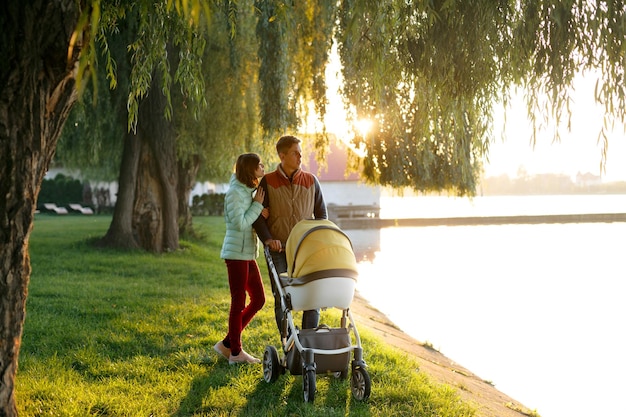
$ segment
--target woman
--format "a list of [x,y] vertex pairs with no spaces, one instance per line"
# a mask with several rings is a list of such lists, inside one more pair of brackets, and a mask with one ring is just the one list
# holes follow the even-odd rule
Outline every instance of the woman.
[[[242,331],[265,303],[265,295],[261,275],[256,260],[258,253],[258,241],[256,233],[252,227],[253,222],[262,214],[263,208],[264,190],[260,189],[256,190],[260,179],[264,174],[264,166],[256,153],[246,153],[239,156],[236,163],[235,172],[231,177],[228,191],[226,193],[224,207],[226,230],[220,257],[226,262],[231,296],[231,304],[228,325],[228,333],[223,340],[215,344],[213,349],[229,360],[229,364],[244,363],[261,363],[258,359],[243,350],[241,340]],[[246,293],[250,298],[250,302],[246,306]]]

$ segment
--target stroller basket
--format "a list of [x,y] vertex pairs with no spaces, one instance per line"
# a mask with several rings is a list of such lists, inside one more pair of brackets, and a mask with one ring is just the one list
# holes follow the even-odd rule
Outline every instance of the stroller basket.
[[[299,340],[303,348],[310,348],[326,350],[332,350],[346,348],[351,346],[350,335],[347,328],[322,328],[313,329],[303,329],[299,331]],[[316,370],[316,374],[332,372],[339,370],[347,370],[349,366],[350,356],[350,350],[344,349],[342,353],[331,355],[320,354],[315,356]],[[287,367],[293,375],[302,375],[302,361],[300,353],[298,349],[291,349],[287,354]]]

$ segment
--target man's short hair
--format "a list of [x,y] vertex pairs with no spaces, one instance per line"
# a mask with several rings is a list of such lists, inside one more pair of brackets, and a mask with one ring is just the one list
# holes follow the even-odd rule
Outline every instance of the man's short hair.
[[280,137],[276,144],[276,149],[278,154],[282,153],[286,153],[294,144],[302,143],[300,139],[294,136],[290,135],[288,135]]

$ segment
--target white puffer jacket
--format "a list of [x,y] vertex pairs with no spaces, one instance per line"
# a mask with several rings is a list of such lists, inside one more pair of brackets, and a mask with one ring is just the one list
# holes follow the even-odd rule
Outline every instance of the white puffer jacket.
[[224,214],[226,226],[226,231],[220,255],[222,259],[237,260],[252,260],[257,258],[258,254],[258,239],[252,225],[260,214],[263,208],[262,204],[253,200],[252,194],[255,190],[238,181],[234,173],[231,177],[228,191],[226,192],[224,206]]

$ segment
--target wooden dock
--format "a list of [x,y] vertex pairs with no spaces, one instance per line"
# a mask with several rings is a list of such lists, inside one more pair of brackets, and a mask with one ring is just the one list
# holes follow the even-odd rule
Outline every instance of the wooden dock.
[[332,220],[342,229],[370,229],[395,227],[452,226],[487,225],[522,224],[547,224],[570,223],[599,223],[626,222],[626,213],[593,213],[589,214],[532,215],[508,216],[433,218],[413,218],[391,219],[372,217],[337,218]]
[[340,219],[347,219],[345,218],[354,219],[370,219],[379,217],[380,207],[377,205],[339,205],[330,203],[327,208],[329,219],[336,222]]

